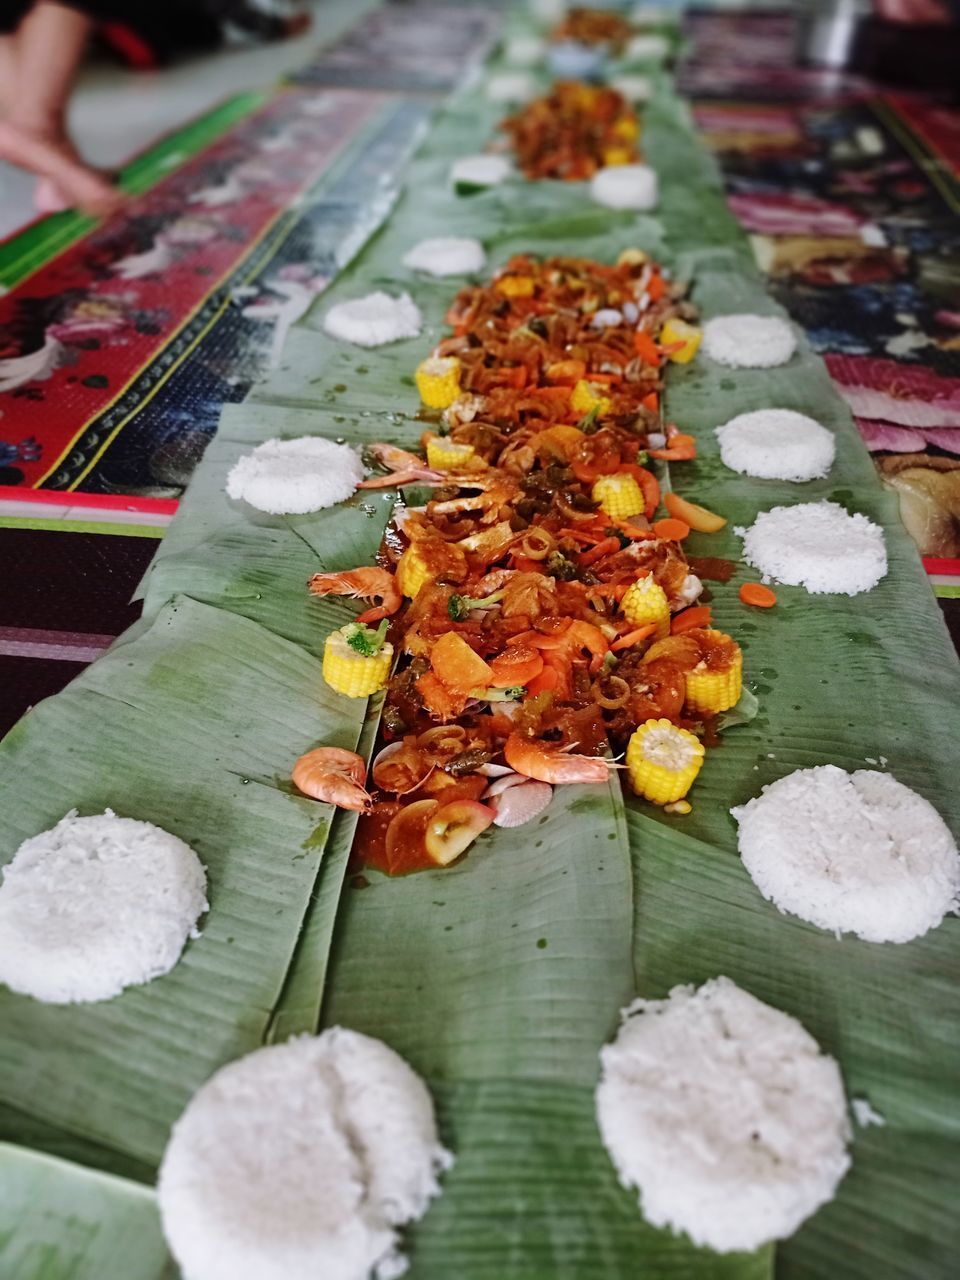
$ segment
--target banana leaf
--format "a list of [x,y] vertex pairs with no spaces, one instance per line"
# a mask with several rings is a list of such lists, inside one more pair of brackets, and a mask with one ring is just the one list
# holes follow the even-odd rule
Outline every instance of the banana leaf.
[[23,1148],[0,1143],[0,1274],[7,1280],[115,1280],[175,1280],[178,1273],[167,1253],[153,1191],[137,1183],[100,1173]]
[[6,862],[23,839],[51,826],[73,806],[88,814],[105,808],[154,822],[187,840],[208,867],[210,912],[172,973],[105,1003],[51,1007],[0,988],[0,1094],[4,1138],[20,1141],[19,1113],[63,1131],[82,1148],[85,1142],[155,1166],[174,1118],[213,1069],[261,1044],[281,993],[321,862],[333,810],[289,793],[291,760],[319,739],[354,748],[364,711],[327,690],[317,660],[301,648],[240,617],[180,597],[161,611],[147,633],[105,655],[59,696],[39,704],[2,743],[0,860]]

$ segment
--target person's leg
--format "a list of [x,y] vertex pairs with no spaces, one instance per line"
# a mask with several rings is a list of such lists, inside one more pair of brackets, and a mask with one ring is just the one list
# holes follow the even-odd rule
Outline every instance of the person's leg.
[[91,20],[84,13],[51,0],[39,0],[24,18],[14,37],[13,97],[4,120],[0,121],[0,157],[49,180],[65,204],[99,216],[110,211],[121,199],[120,193],[101,175],[80,160],[66,132],[66,108],[90,32]]

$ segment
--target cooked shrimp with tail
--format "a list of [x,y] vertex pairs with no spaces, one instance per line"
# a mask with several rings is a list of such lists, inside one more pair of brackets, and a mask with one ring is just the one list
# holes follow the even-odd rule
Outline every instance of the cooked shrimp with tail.
[[346,809],[365,812],[373,802],[365,787],[366,763],[357,753],[333,747],[318,747],[304,754],[294,764],[291,775],[294,785],[307,796]]
[[318,596],[337,595],[366,600],[379,600],[379,604],[358,615],[357,621],[364,624],[378,621],[396,613],[403,603],[403,597],[391,572],[377,567],[364,567],[351,570],[314,574],[307,583],[310,593]]
[[536,738],[528,738],[515,731],[507,737],[503,752],[506,762],[515,772],[536,780],[556,785],[582,783],[601,783],[606,781],[610,772],[619,766],[603,757],[593,757],[574,754],[562,749],[552,748]]

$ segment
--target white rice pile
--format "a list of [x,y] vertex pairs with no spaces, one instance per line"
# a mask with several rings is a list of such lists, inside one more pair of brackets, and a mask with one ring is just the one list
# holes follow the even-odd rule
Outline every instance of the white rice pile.
[[828,474],[835,458],[835,442],[833,434],[813,419],[803,414],[788,409],[762,409],[738,415],[716,429],[722,462],[729,468],[739,473],[760,478],[805,482]]
[[421,240],[404,257],[403,262],[408,268],[425,272],[436,277],[442,277],[473,274],[482,270],[486,262],[486,256],[482,242],[472,238],[446,237]]
[[797,771],[764,788],[762,794],[731,812],[739,824],[739,848],[743,862],[760,892],[783,912],[793,914],[825,930],[854,933],[865,941],[904,943],[939,925],[945,915],[960,906],[960,856],[948,828],[928,801],[887,774],[870,770],[847,772],[831,764]]
[[749,314],[731,314],[713,318],[706,322],[703,331],[703,349],[709,358],[722,365],[741,368],[767,368],[782,365],[790,359],[796,349],[797,341],[795,331],[789,323],[778,317]]
[[649,77],[637,74],[624,74],[613,77],[610,82],[610,86],[630,102],[645,103],[653,96],[654,89],[652,81]]
[[590,192],[592,199],[598,204],[617,209],[651,210],[656,207],[658,200],[658,180],[654,170],[642,163],[601,168],[591,179]]
[[643,1216],[655,1226],[667,1226],[716,1251],[754,1250],[768,1241],[785,1238],[832,1196],[850,1164],[846,1149],[850,1134],[844,1090],[838,1066],[795,1019],[765,1004],[722,976],[699,987],[677,986],[664,1001],[639,1000],[624,1011],[624,1021],[616,1040],[601,1051],[602,1077],[597,1092],[597,1114],[603,1139],[623,1186],[638,1188]]
[[506,40],[504,48],[505,61],[512,65],[528,67],[533,66],[542,60],[546,50],[545,42],[537,36],[516,36]]
[[625,61],[658,61],[667,57],[670,51],[670,43],[664,36],[655,34],[643,34],[632,37],[628,42],[624,52]]
[[463,157],[455,162],[451,168],[451,180],[454,185],[462,184],[468,186],[485,187],[498,185],[502,183],[511,175],[512,169],[510,162],[503,156],[481,154]]
[[117,816],[110,810],[99,816],[79,817],[74,809],[52,829],[24,841],[4,871],[0,895],[0,980],[14,991],[54,1005],[109,1000],[129,986],[143,984],[172,970],[188,938],[197,936],[196,922],[207,909],[205,871],[196,854],[185,842],[150,823]]
[[870,590],[887,574],[887,560],[882,530],[861,513],[849,514],[837,503],[824,502],[775,507],[759,514],[751,527],[734,529],[744,542],[744,559],[767,579],[805,587],[808,592],[854,595]]
[[536,96],[538,85],[533,75],[523,71],[509,71],[490,76],[486,86],[486,93],[489,101],[499,103],[525,103]]
[[407,1268],[399,1248],[399,1227],[422,1216],[439,1189],[437,1174],[452,1165],[452,1157],[438,1143],[431,1097],[421,1080],[399,1055],[378,1040],[341,1028],[331,1028],[318,1037],[305,1036],[257,1051],[221,1069],[199,1090],[175,1125],[159,1172],[158,1197],[165,1236],[186,1280],[363,1280],[393,1280]]
[[259,510],[274,514],[303,514],[332,506],[351,497],[365,473],[362,462],[353,448],[318,437],[303,437],[290,440],[271,439],[238,460],[227,475],[226,490],[230,498],[244,501]]
[[407,292],[397,297],[378,291],[369,295],[334,305],[326,314],[323,324],[324,329],[331,337],[365,347],[375,347],[418,336],[422,328],[422,314]]

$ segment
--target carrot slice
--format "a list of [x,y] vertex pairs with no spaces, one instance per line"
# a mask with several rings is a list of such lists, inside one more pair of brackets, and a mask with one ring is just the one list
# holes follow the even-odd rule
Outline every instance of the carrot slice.
[[658,392],[650,392],[642,398],[641,403],[645,409],[653,413],[657,412],[659,405]]
[[646,287],[646,291],[653,302],[655,302],[662,298],[666,291],[666,285],[662,278],[659,274],[654,274],[649,281]]
[[528,695],[533,695],[543,692],[556,690],[561,682],[560,673],[553,667],[545,665],[541,673],[528,683]]
[[742,603],[760,608],[771,608],[778,602],[775,592],[761,583],[743,583],[739,590],[739,597]]
[[540,653],[533,649],[524,645],[509,646],[501,655],[492,659],[489,665],[492,673],[492,686],[496,688],[510,688],[515,686],[526,685],[543,671],[544,661]]
[[655,632],[658,628],[658,624],[654,623],[635,629],[620,637],[610,645],[611,651],[619,651],[631,647]]
[[447,631],[436,641],[431,653],[431,664],[434,672],[447,688],[455,692],[468,693],[474,689],[486,687],[491,684],[491,668],[467,643],[457,632]]
[[652,523],[653,531],[659,539],[670,541],[680,541],[687,537],[691,527],[679,519],[667,518]]
[[586,567],[607,555],[620,550],[620,539],[613,537],[603,539],[594,545],[591,549],[580,554],[579,563],[580,567]]
[[652,337],[641,329],[634,333],[634,344],[637,355],[646,363],[658,367],[661,362],[660,350]]
[[711,626],[712,614],[710,606],[703,605],[686,609],[674,616],[671,622],[671,634],[680,634],[689,629],[707,627]]
[[668,492],[664,498],[664,504],[671,516],[688,524],[690,528],[700,532],[713,533],[724,527],[727,522],[725,518],[699,505],[689,502],[673,492]]

